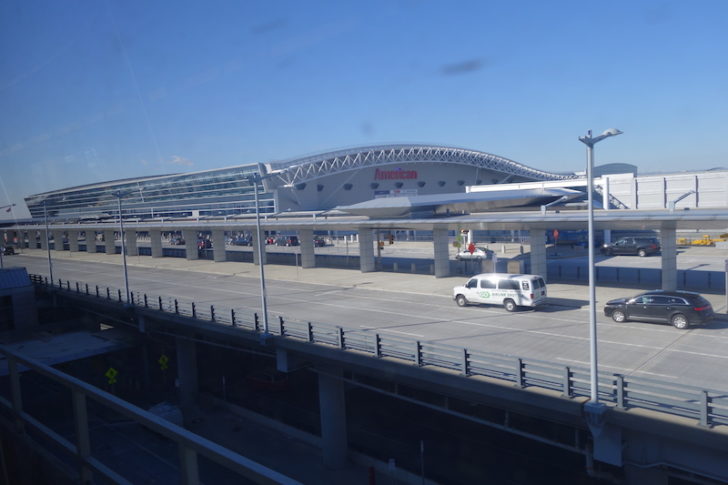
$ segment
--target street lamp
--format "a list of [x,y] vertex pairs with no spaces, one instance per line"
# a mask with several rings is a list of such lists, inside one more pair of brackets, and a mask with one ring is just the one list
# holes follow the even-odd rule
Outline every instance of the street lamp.
[[126,298],[127,305],[131,302],[127,267],[125,239],[122,212],[122,198],[129,195],[130,191],[124,192],[120,191],[116,191],[111,194],[117,198],[118,204],[119,223],[120,229],[121,249],[124,275]]
[[590,320],[590,352],[591,374],[591,400],[595,405],[599,405],[598,390],[597,345],[596,312],[595,292],[594,269],[594,240],[593,217],[593,176],[594,154],[594,145],[605,138],[622,134],[620,130],[612,128],[605,131],[600,135],[596,137],[592,137],[592,133],[590,129],[585,136],[579,137],[579,140],[587,146],[587,173],[588,217],[588,253]]
[[50,245],[50,236],[48,220],[47,207],[47,199],[42,202],[44,210],[45,234],[48,260],[50,283],[51,281],[51,288],[53,285],[53,269],[51,256]]
[[260,222],[260,211],[258,193],[258,184],[262,182],[262,178],[259,172],[248,176],[247,178],[249,183],[253,184],[254,188],[256,219],[257,239],[256,243],[258,256],[261,291],[261,301],[264,327],[263,328],[265,336],[269,333],[269,325],[268,316],[265,284],[262,236]]

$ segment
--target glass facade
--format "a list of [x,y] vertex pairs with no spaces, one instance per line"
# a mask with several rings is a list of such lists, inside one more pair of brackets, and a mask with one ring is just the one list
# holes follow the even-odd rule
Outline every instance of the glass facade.
[[[72,188],[29,196],[25,199],[33,219],[43,219],[45,205],[50,218],[70,221],[83,220],[100,220],[118,217],[118,202],[115,194],[122,193],[122,210],[124,218],[135,218],[139,219],[226,216],[255,213],[254,188],[246,177],[258,173],[258,166],[254,164],[193,173],[123,180]],[[259,202],[261,213],[272,213],[276,211],[273,193],[267,192],[259,185]]]

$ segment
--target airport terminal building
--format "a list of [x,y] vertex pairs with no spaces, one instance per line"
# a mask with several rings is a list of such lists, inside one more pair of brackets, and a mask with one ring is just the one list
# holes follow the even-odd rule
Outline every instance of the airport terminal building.
[[91,221],[117,217],[117,195],[123,195],[123,214],[125,218],[142,219],[232,216],[255,212],[254,191],[251,176],[261,175],[263,185],[259,187],[259,204],[263,213],[321,211],[386,197],[465,193],[467,186],[576,179],[577,175],[546,172],[493,154],[453,147],[417,145],[387,145],[330,152],[304,158],[278,162],[257,163],[197,172],[125,179],[62,189],[29,196],[25,199],[34,220],[43,218],[45,209],[52,220]]

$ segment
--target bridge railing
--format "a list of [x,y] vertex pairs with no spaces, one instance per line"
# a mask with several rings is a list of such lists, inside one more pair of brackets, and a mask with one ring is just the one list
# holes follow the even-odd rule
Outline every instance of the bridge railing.
[[[584,367],[564,365],[540,360],[468,349],[455,345],[424,341],[389,333],[385,329],[349,329],[331,324],[296,320],[275,312],[269,312],[269,333],[283,337],[368,353],[376,358],[388,357],[410,362],[418,366],[430,366],[457,371],[466,376],[482,376],[510,382],[521,388],[536,387],[560,392],[565,398],[590,397],[590,370]],[[701,426],[728,425],[728,392],[639,377],[618,374],[600,373],[598,377],[598,392],[601,400],[621,409],[640,408],[695,419]],[[138,307],[142,307],[257,332],[264,331],[260,316],[252,309],[240,309],[198,304],[191,300],[132,292],[128,303],[124,291],[118,288],[93,286],[62,280],[52,283],[39,275],[31,275],[31,281],[39,286]]]

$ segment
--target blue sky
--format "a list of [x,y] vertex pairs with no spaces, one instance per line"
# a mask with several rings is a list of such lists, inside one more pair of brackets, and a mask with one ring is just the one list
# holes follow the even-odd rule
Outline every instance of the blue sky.
[[625,134],[597,145],[597,163],[620,162],[636,164],[641,172],[696,170],[728,165],[728,1],[490,1],[468,2],[400,1],[337,2],[35,1],[9,0],[0,3],[0,204],[17,203],[13,216],[25,217],[22,198],[32,193],[126,177],[199,170],[246,163],[284,159],[340,148],[386,143],[413,142],[452,145],[494,153],[546,171],[583,171],[586,151],[577,138],[589,129],[620,128]]

